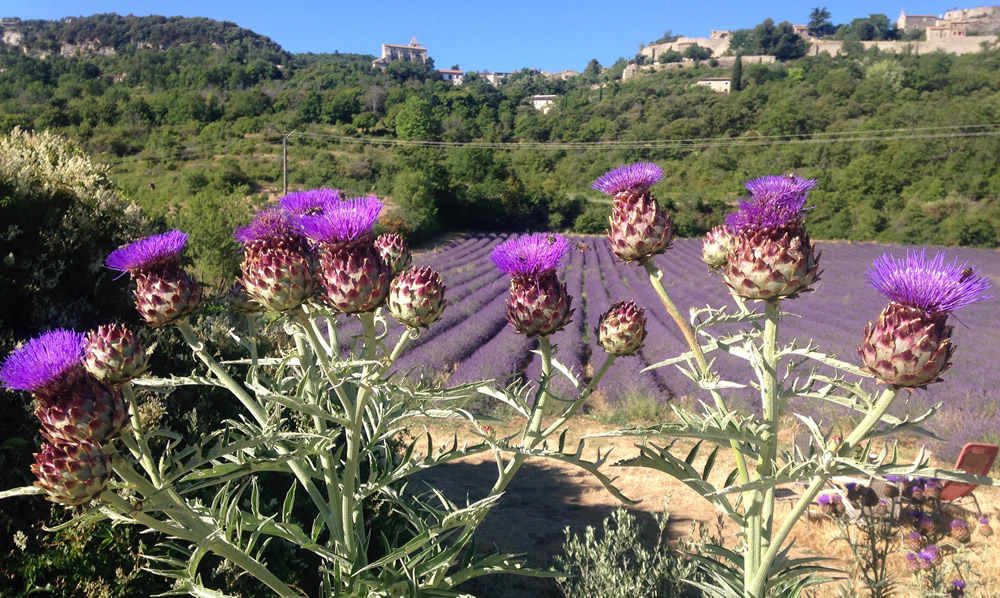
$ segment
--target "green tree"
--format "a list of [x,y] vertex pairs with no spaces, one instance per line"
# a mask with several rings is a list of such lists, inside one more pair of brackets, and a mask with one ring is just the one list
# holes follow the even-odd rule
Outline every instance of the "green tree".
[[817,7],[813,8],[809,15],[810,19],[807,26],[810,34],[815,37],[820,38],[835,32],[835,28],[830,20],[831,14],[829,10],[825,6],[821,8]]
[[411,94],[394,117],[396,134],[400,139],[417,140],[433,140],[439,135],[441,127],[440,121],[434,113],[431,102],[419,94]]
[[704,48],[695,43],[685,48],[683,55],[684,57],[692,59],[696,62],[707,59],[711,56],[712,52],[710,48]]
[[731,75],[731,90],[736,93],[742,89],[742,76],[743,72],[742,65],[742,55],[737,53],[734,63]]
[[768,53],[773,55],[780,60],[790,60],[802,57],[806,54],[807,49],[805,40],[795,32],[793,25],[787,21],[784,21],[774,28],[773,33],[770,39],[770,45],[767,47]]

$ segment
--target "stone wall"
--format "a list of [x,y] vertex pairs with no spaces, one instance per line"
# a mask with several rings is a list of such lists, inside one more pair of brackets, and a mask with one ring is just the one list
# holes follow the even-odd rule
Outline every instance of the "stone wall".
[[[882,51],[901,53],[908,49],[917,54],[925,54],[940,50],[944,52],[961,55],[982,52],[982,43],[986,42],[992,46],[998,39],[994,36],[987,35],[985,36],[960,36],[944,39],[935,39],[927,41],[869,41],[861,42],[866,50],[875,47]],[[808,49],[808,55],[817,56],[821,53],[826,53],[834,56],[841,53],[843,41],[833,40],[824,40],[811,43]]]
[[[640,66],[634,63],[627,65],[622,75],[622,80],[627,80],[638,75],[677,69],[688,68],[696,65],[692,59],[683,59],[679,62]],[[744,66],[752,64],[770,64],[776,61],[775,57],[770,55],[749,55],[741,57]],[[731,69],[735,63],[736,56],[722,56],[715,59],[717,63],[717,68],[724,69]],[[711,59],[700,61],[700,65],[704,66],[709,64]]]
[[711,49],[713,57],[717,57],[729,50],[730,40],[727,36],[710,38],[698,37],[680,37],[676,41],[668,43],[654,44],[645,47],[640,50],[640,54],[657,59],[665,52],[672,50],[683,53],[686,48],[692,45],[696,44],[701,47]]
[[947,21],[967,21],[969,30],[981,33],[993,33],[1000,32],[1000,6],[983,6],[975,8],[961,9],[951,10],[946,12],[944,18]]

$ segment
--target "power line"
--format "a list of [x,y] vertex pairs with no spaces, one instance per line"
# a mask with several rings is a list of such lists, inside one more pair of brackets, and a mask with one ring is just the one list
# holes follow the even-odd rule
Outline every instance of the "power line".
[[[751,137],[723,137],[614,141],[575,142],[456,142],[350,137],[325,133],[312,133],[298,132],[299,136],[332,141],[336,143],[349,143],[376,146],[403,146],[437,148],[464,148],[510,150],[629,149],[702,149],[732,147],[753,147],[777,145],[828,144],[834,143],[988,137],[1000,136],[1000,127],[1000,123],[931,126],[782,135],[758,135]],[[241,137],[211,144],[190,146],[154,154],[142,154],[105,162],[111,166],[141,160],[195,159],[215,154],[214,149],[243,143],[253,148],[262,144],[276,145],[285,140],[255,140],[251,138]],[[989,129],[976,131],[966,129]]]

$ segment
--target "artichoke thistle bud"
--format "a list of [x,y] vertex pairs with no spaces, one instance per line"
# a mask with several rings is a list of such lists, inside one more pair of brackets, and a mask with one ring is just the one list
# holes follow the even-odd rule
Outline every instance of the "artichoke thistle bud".
[[573,311],[571,307],[572,298],[568,293],[565,284],[560,282],[555,270],[569,251],[569,242],[559,234],[533,234],[512,238],[498,245],[491,253],[490,258],[499,269],[511,276],[511,290],[507,305],[507,319],[517,332],[532,336],[547,336],[563,328],[570,322]]
[[988,517],[981,517],[978,521],[978,530],[980,534],[985,537],[989,537],[993,535],[993,530],[990,524],[990,521]]
[[390,285],[387,303],[390,313],[400,322],[411,327],[427,327],[438,319],[442,313],[446,304],[444,295],[445,289],[439,273],[427,267],[418,267],[409,269],[393,279]]
[[563,329],[570,322],[573,311],[571,307],[572,298],[568,293],[565,283],[559,281],[555,271],[549,271],[536,276],[520,276],[512,278],[510,296],[507,302],[507,320],[515,330],[528,336],[546,336]]
[[349,314],[373,311],[384,303],[389,291],[390,282],[388,268],[375,248],[371,246],[326,248],[320,258],[327,301],[338,311]]
[[729,251],[733,245],[733,238],[728,229],[724,226],[717,226],[709,231],[703,241],[702,250],[702,261],[712,270],[718,269],[727,263],[727,256]]
[[245,315],[250,315],[259,314],[267,311],[265,307],[248,294],[245,286],[242,281],[236,280],[227,293],[227,302],[234,313]]
[[116,250],[109,255],[105,263],[109,269],[130,273],[136,283],[135,295],[137,311],[150,326],[159,327],[181,319],[195,311],[201,305],[202,293],[201,286],[178,265],[180,255],[187,241],[187,234],[175,230],[163,234],[146,237]]
[[862,342],[858,349],[866,369],[883,382],[900,387],[921,388],[940,379],[939,375],[949,367],[955,346],[951,343],[952,327],[946,324],[949,313],[973,302],[988,298],[982,295],[989,286],[989,281],[964,264],[960,265],[956,261],[946,265],[943,252],[928,260],[923,249],[920,253],[909,251],[905,260],[898,260],[886,254],[877,259],[868,273],[869,283],[889,299],[890,303],[881,313],[877,321],[866,326]]
[[644,308],[639,307],[632,301],[614,303],[609,310],[601,316],[596,331],[599,341],[604,350],[610,354],[619,357],[632,355],[641,349],[647,333],[646,328],[646,319],[644,315]]
[[949,598],[963,598],[965,595],[966,584],[963,580],[959,579],[952,580],[951,586],[949,590]]
[[315,294],[315,260],[305,238],[293,230],[291,214],[277,207],[259,211],[250,225],[237,229],[234,237],[244,245],[244,259],[242,265],[242,281],[248,295],[266,309],[273,311],[284,311],[296,308]]
[[726,283],[736,295],[753,300],[771,300],[797,297],[799,293],[811,290],[810,286],[819,279],[818,265],[819,255],[815,250],[805,229],[802,212],[809,191],[817,182],[793,176],[769,176],[751,180],[745,183],[752,199],[740,202],[739,210],[726,218],[726,226],[732,236],[732,242],[724,264],[720,266]]
[[396,276],[407,269],[411,263],[411,255],[408,246],[400,235],[396,234],[384,234],[379,236],[375,240],[375,245],[383,260],[390,269],[390,276]]
[[103,491],[110,477],[111,471],[111,458],[96,441],[84,439],[58,440],[42,445],[40,452],[35,454],[35,462],[30,469],[38,479],[34,484],[44,490],[51,501],[68,506],[80,505],[90,501]]
[[609,218],[608,241],[612,252],[624,262],[646,261],[668,249],[674,233],[672,219],[660,207],[657,201],[650,195],[650,187],[663,178],[662,168],[650,163],[636,163],[614,169],[604,174],[591,187],[614,197],[612,213]]
[[43,435],[52,441],[88,439],[102,444],[112,438],[121,428],[127,416],[127,410],[119,389],[99,380],[86,373],[66,394],[50,399],[41,399],[35,413],[41,423]]
[[84,367],[97,379],[115,384],[136,378],[148,368],[146,352],[141,342],[133,332],[124,326],[117,324],[99,326],[96,330],[87,332],[84,361]]
[[322,251],[320,264],[326,299],[336,310],[348,314],[372,311],[383,304],[389,291],[389,270],[373,243],[372,228],[384,204],[374,197],[351,199],[329,204],[322,213],[302,215],[298,218],[297,227],[302,234],[320,245]]
[[903,543],[904,547],[913,552],[918,552],[924,548],[925,544],[925,538],[918,532],[914,531],[906,534],[903,539]]
[[961,543],[968,543],[971,539],[971,531],[967,523],[960,519],[954,519],[950,525],[950,536],[957,541]]

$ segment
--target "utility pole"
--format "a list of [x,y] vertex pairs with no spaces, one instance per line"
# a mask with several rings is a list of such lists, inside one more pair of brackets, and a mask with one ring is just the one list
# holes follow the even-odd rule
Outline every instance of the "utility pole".
[[288,140],[298,129],[294,129],[286,135],[277,126],[272,124],[270,126],[276,130],[282,136],[283,160],[282,171],[283,191],[283,195],[287,195],[288,191],[287,178],[287,146]]

